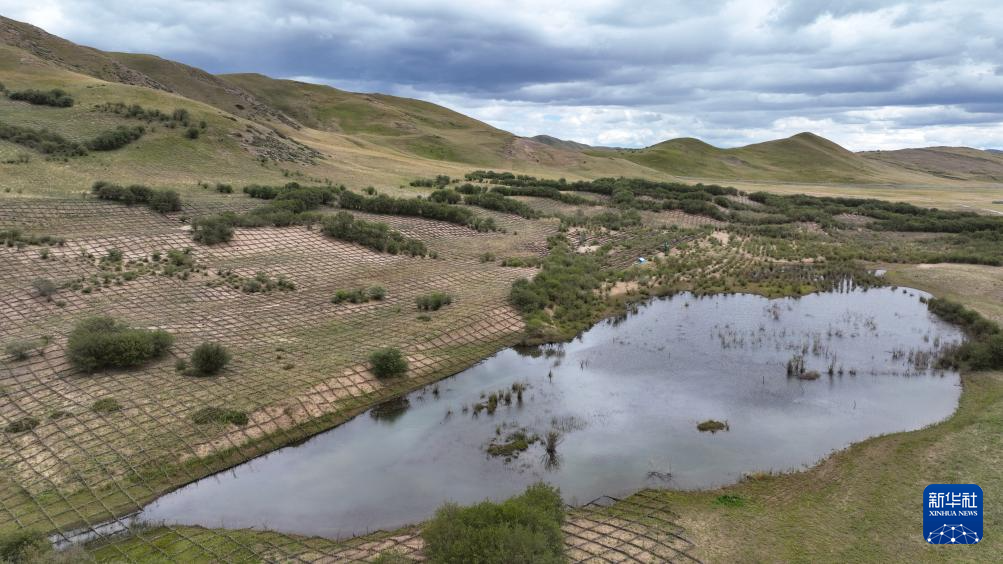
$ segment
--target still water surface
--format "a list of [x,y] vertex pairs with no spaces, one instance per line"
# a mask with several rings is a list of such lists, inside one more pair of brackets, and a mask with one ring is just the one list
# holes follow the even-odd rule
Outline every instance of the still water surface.
[[[651,301],[623,318],[602,322],[570,343],[527,350],[508,349],[459,374],[406,396],[409,408],[399,413],[387,408],[370,412],[296,446],[290,446],[180,489],[150,504],[139,517],[144,520],[232,528],[258,527],[335,538],[426,520],[446,499],[462,503],[513,496],[539,479],[559,486],[567,503],[585,503],[602,495],[623,496],[645,487],[704,488],[735,482],[749,472],[804,468],[835,450],[874,435],[916,429],[948,417],[956,407],[960,391],[958,374],[926,368],[926,353],[962,339],[961,332],[929,315],[918,291],[886,288],[815,294],[797,299],[770,300],[752,295],[723,295],[699,298],[686,294]],[[512,460],[487,455],[486,446],[519,429],[542,436],[555,427],[562,433],[556,457],[548,457],[539,442]],[[512,391],[512,384],[524,384],[523,401],[501,402],[492,416],[483,410],[476,417],[471,408],[497,390]],[[786,376],[787,361],[800,352],[822,378],[808,381]],[[729,431],[699,433],[696,423],[709,419],[727,421]]]

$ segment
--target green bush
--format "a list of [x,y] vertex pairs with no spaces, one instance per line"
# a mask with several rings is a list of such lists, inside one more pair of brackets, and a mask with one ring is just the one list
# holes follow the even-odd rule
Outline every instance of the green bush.
[[44,105],[56,107],[71,107],[74,103],[74,99],[67,93],[60,89],[55,89],[44,91],[33,89],[19,91],[10,91],[7,95],[11,100],[25,101],[34,105]]
[[28,358],[32,352],[40,348],[43,344],[43,342],[39,340],[27,340],[19,339],[7,343],[5,347],[5,352],[10,356],[16,360],[24,360]]
[[406,254],[412,256],[424,256],[429,253],[424,243],[416,239],[409,238],[390,228],[387,224],[354,219],[352,215],[346,212],[339,212],[333,216],[325,217],[321,230],[326,235],[336,239],[352,242],[377,251],[392,254]]
[[118,149],[140,138],[145,132],[145,128],[141,126],[128,127],[120,126],[115,129],[102,132],[92,139],[86,142],[87,148],[94,151],[109,151]]
[[91,409],[93,412],[98,413],[107,414],[119,411],[122,409],[122,405],[114,398],[103,398],[92,403]]
[[192,237],[194,241],[208,245],[231,241],[235,230],[231,222],[227,217],[216,215],[218,216],[210,216],[193,221],[192,228]]
[[37,556],[52,551],[52,546],[45,533],[36,530],[26,529],[19,529],[3,533],[0,537],[0,562],[16,564],[33,561]]
[[92,186],[92,192],[100,199],[115,201],[129,205],[138,204],[144,204],[156,211],[162,213],[177,211],[181,210],[181,201],[178,193],[172,190],[157,190],[141,185],[132,185],[125,187],[104,181],[96,181]]
[[201,131],[196,127],[189,127],[185,133],[185,137],[192,140],[198,139],[200,135]]
[[28,416],[10,422],[4,429],[6,433],[15,434],[30,431],[39,425],[40,421],[36,418]]
[[368,298],[371,300],[379,301],[384,299],[386,295],[386,289],[380,286],[371,286],[367,291]]
[[441,189],[431,193],[429,197],[432,201],[450,204],[457,204],[461,202],[462,198],[461,194],[453,190]]
[[435,201],[430,199],[410,198],[396,198],[385,195],[379,195],[372,197],[368,197],[349,191],[343,191],[339,196],[338,204],[341,208],[380,214],[385,214],[420,217],[468,226],[478,231],[496,231],[497,227],[492,218],[480,218],[472,211],[463,207]]
[[416,299],[417,308],[422,311],[435,311],[446,305],[452,304],[452,297],[448,294],[441,292],[434,292],[432,293],[418,296]]
[[179,194],[175,191],[171,190],[156,190],[151,194],[147,203],[148,207],[154,211],[161,213],[173,212],[181,210],[181,202]]
[[449,503],[440,508],[421,533],[426,543],[425,555],[434,563],[461,563],[476,562],[480,564],[535,563],[560,563],[566,561],[563,552],[563,535],[561,528],[564,518],[564,510],[559,491],[548,485],[540,483],[529,487],[524,494],[499,503],[485,502],[465,508]]
[[0,140],[6,140],[30,148],[48,156],[66,158],[87,155],[87,149],[78,142],[70,141],[58,134],[44,129],[38,130],[27,127],[13,125],[0,122]]
[[74,365],[83,370],[92,371],[108,368],[126,368],[138,366],[163,355],[173,343],[173,336],[162,330],[134,329],[110,317],[92,317],[80,321],[70,333],[67,346],[69,358]]
[[195,424],[207,424],[211,423],[230,424],[241,426],[246,425],[249,419],[246,413],[242,411],[216,407],[205,407],[195,412],[192,417]]
[[231,355],[223,345],[212,342],[204,342],[195,348],[191,356],[191,365],[196,374],[201,375],[212,375],[216,374],[224,368],[231,360]]
[[32,281],[33,287],[40,297],[49,298],[58,291],[58,285],[50,279],[42,278],[37,278]]
[[389,347],[374,351],[370,355],[369,359],[373,373],[379,378],[388,378],[400,376],[406,373],[408,369],[408,361],[402,352],[398,349]]
[[998,324],[984,317],[976,311],[966,308],[958,303],[942,299],[933,298],[926,302],[930,311],[947,322],[960,325],[970,337],[966,342],[940,359],[941,364],[955,367],[962,366],[975,370],[990,370],[1003,369],[1003,331]]

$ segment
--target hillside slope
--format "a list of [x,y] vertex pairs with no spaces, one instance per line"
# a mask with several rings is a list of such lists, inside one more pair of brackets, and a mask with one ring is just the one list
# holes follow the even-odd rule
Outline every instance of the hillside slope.
[[858,155],[833,142],[812,133],[804,132],[787,138],[734,148],[722,149],[693,138],[672,139],[640,150],[618,149],[586,151],[590,154],[611,154],[666,173],[685,177],[733,180],[769,180],[791,182],[905,183],[909,182],[922,183],[938,180],[922,171],[911,170],[894,163],[881,162]]
[[909,170],[957,180],[974,180],[998,182],[1003,181],[1003,153],[986,151],[964,147],[929,147],[888,151],[871,151],[859,153],[862,157],[870,160],[904,168]]
[[[72,43],[33,26],[0,16],[0,45],[7,46],[2,55],[11,73],[3,81],[22,87],[74,89],[86,76],[109,87],[115,97],[82,95],[82,101],[138,103],[169,111],[177,99],[203,105],[200,112],[215,108],[213,115],[232,121],[208,141],[245,149],[240,158],[201,167],[193,167],[181,177],[191,179],[201,171],[231,170],[246,157],[271,163],[274,168],[298,167],[296,173],[354,183],[399,182],[415,176],[441,173],[459,175],[475,167],[504,169],[541,175],[575,177],[632,176],[720,181],[887,184],[945,184],[970,181],[998,181],[1003,175],[997,156],[986,151],[941,148],[856,154],[810,132],[738,148],[722,149],[693,138],[673,139],[640,150],[595,147],[542,135],[526,139],[436,104],[397,96],[348,92],[327,86],[272,78],[254,73],[215,75],[194,67],[152,55],[106,52]],[[33,120],[39,109],[14,105],[6,110],[7,119]],[[73,138],[76,124],[63,119],[49,125]],[[17,152],[0,141],[0,153]],[[216,152],[213,158],[222,159],[231,149]],[[74,120],[86,123],[90,120],[74,112]],[[18,82],[31,75],[31,82]]]

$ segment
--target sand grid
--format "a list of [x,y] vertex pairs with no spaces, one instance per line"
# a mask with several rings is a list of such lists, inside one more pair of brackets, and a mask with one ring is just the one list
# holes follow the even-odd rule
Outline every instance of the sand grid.
[[[0,200],[0,227],[66,238],[60,247],[0,246],[0,344],[16,339],[44,339],[45,346],[24,360],[0,357],[0,427],[30,417],[40,422],[32,430],[0,433],[0,527],[51,531],[90,527],[134,511],[168,490],[328,428],[386,398],[461,370],[496,350],[515,342],[523,328],[521,317],[506,302],[513,280],[534,275],[534,269],[504,267],[478,260],[488,250],[501,256],[542,255],[558,222],[491,214],[506,231],[485,234],[447,223],[404,217],[354,215],[386,222],[406,235],[424,240],[439,258],[421,259],[383,254],[327,238],[307,227],[239,229],[230,243],[209,247],[192,243],[184,217],[198,215],[198,207],[165,216],[143,209],[90,200]],[[166,539],[181,539],[177,546],[196,547],[214,560],[244,559],[314,561],[369,560],[390,549],[421,557],[418,530],[378,533],[343,543],[264,533],[252,547],[224,529],[160,528],[161,533],[133,531],[151,553],[169,561],[193,559]],[[578,562],[660,561],[685,557],[688,549],[676,538],[665,540],[647,521],[664,518],[655,507],[637,510],[645,517],[632,524],[622,516],[603,516],[606,508],[588,507],[572,511],[565,527],[569,557]],[[72,367],[65,352],[66,338],[75,321],[97,314],[113,316],[137,327],[166,329],[177,339],[168,356],[136,370],[83,373]],[[200,268],[184,279],[155,273],[85,291],[65,287],[48,300],[32,289],[32,281],[43,277],[61,283],[102,274],[98,258],[117,248],[125,261],[143,261],[154,253],[187,247]],[[174,365],[203,341],[223,342],[233,354],[232,364],[219,376],[201,379],[176,371]],[[397,346],[409,357],[409,376],[390,382],[375,379],[365,361],[372,349]],[[259,272],[293,281],[296,290],[251,294],[217,283],[223,270],[248,278]],[[194,424],[192,414],[208,406],[246,411],[248,425]],[[362,304],[332,304],[335,291],[373,285],[386,287],[386,299]],[[455,303],[420,320],[414,297],[434,290],[453,294]],[[94,402],[114,398],[122,409],[96,413]],[[140,557],[123,547],[114,559],[135,560]]]

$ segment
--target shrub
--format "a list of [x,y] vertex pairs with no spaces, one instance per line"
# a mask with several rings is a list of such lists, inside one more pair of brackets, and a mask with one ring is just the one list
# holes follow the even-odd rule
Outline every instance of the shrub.
[[933,298],[927,301],[928,308],[933,313],[948,322],[960,325],[971,338],[953,351],[946,352],[944,357],[939,360],[942,365],[955,366],[962,365],[973,370],[992,369],[1003,369],[1003,331],[998,324],[984,317],[976,311],[966,308],[960,304],[946,300]]
[[52,545],[45,533],[36,530],[26,529],[18,529],[3,533],[0,537],[0,562],[11,563],[33,562],[37,555],[52,551]]
[[34,105],[44,105],[56,107],[71,107],[74,103],[74,99],[67,93],[60,89],[52,89],[47,91],[43,91],[34,89],[19,91],[10,91],[7,95],[11,100],[25,101]]
[[232,185],[227,184],[217,183],[215,187],[216,192],[224,194],[229,194],[233,193],[233,189]]
[[431,193],[429,197],[432,201],[450,204],[457,204],[461,202],[462,198],[461,194],[453,190],[441,189]]
[[32,281],[32,286],[39,296],[44,297],[51,300],[51,296],[55,294],[58,290],[58,285],[50,279],[44,278],[37,278]]
[[362,303],[368,300],[365,290],[361,289],[356,289],[352,290],[338,290],[335,294],[331,301],[335,304],[338,304],[346,302],[355,303]]
[[191,356],[191,365],[196,374],[201,375],[212,375],[217,373],[223,369],[231,360],[231,356],[227,349],[222,345],[214,342],[204,342],[195,348]]
[[350,214],[346,212],[339,212],[333,216],[329,216],[324,219],[321,230],[324,234],[333,238],[356,243],[371,249],[392,254],[406,254],[412,256],[425,256],[428,252],[426,246],[420,240],[408,238],[383,223],[365,221],[356,219]]
[[339,196],[338,204],[342,208],[372,213],[420,217],[453,223],[470,227],[478,231],[492,231],[498,230],[492,218],[480,218],[470,209],[426,199],[414,198],[395,198],[385,195],[380,195],[373,197],[367,197],[348,191],[343,191]]
[[173,342],[173,336],[162,330],[134,329],[110,317],[90,317],[79,322],[70,334],[67,345],[69,358],[74,365],[83,370],[92,371],[107,368],[126,368],[138,366],[163,355]]
[[181,210],[181,201],[178,193],[172,190],[157,190],[141,185],[136,184],[125,187],[104,181],[96,181],[92,186],[92,192],[100,199],[115,201],[129,205],[138,204],[144,204],[155,211],[163,213]]
[[40,423],[38,419],[28,416],[10,422],[4,429],[6,433],[15,434],[29,431],[37,427]]
[[201,218],[193,222],[192,229],[192,237],[194,241],[208,245],[231,241],[234,233],[233,226],[231,220],[224,216],[218,215]]
[[185,133],[185,137],[192,140],[198,139],[200,135],[200,130],[196,127],[189,127]]
[[24,146],[49,156],[66,158],[86,155],[87,151],[83,145],[74,141],[69,141],[60,135],[44,129],[38,130],[27,127],[18,126],[0,122],[0,139]]
[[17,360],[24,360],[28,358],[32,352],[38,349],[42,346],[42,342],[38,340],[16,340],[8,343],[5,347],[5,352],[10,356]]
[[230,424],[241,426],[246,425],[249,419],[246,413],[242,411],[216,407],[205,407],[195,412],[192,417],[195,424],[207,424],[211,423]]
[[371,286],[367,291],[368,296],[370,300],[374,300],[378,301],[384,299],[386,295],[386,289],[380,286]]
[[408,362],[406,358],[399,349],[389,347],[377,350],[371,353],[369,358],[373,373],[379,378],[388,378],[400,376],[406,373],[408,369]]
[[469,194],[464,197],[464,202],[467,204],[505,213],[514,214],[528,219],[532,219],[540,217],[540,213],[530,206],[518,200],[506,197],[499,193],[495,192],[490,192],[479,194]]
[[456,563],[475,562],[483,564],[522,563],[564,563],[562,523],[565,517],[559,490],[541,483],[529,487],[524,494],[501,503],[484,502],[468,507],[462,507],[449,503],[441,507],[421,532],[426,544],[425,552],[431,562]]
[[122,406],[115,398],[103,398],[92,403],[91,409],[93,412],[106,414],[116,412],[122,410]]
[[181,202],[179,194],[175,191],[171,190],[156,190],[151,194],[147,203],[149,208],[156,212],[163,213],[181,211]]
[[452,304],[452,297],[448,294],[440,292],[434,292],[429,294],[421,295],[416,298],[416,304],[419,310],[424,311],[435,311],[446,305]]
[[140,138],[145,132],[145,128],[141,126],[128,127],[120,126],[115,129],[102,132],[92,139],[86,142],[86,147],[91,150],[96,151],[109,151],[118,149]]

